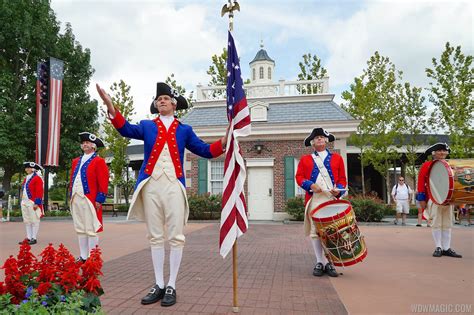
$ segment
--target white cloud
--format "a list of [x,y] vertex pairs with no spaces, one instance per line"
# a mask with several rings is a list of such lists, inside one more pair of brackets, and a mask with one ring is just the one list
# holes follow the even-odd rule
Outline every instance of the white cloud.
[[448,41],[453,45],[461,45],[465,53],[472,53],[472,24],[473,20],[472,13],[473,5],[461,2],[440,3],[420,2],[401,3],[391,2],[377,2],[369,5],[346,20],[339,20],[329,26],[331,30],[331,36],[326,37],[326,44],[329,50],[330,57],[327,63],[329,71],[332,75],[332,84],[346,84],[362,73],[362,69],[366,67],[366,62],[377,49],[382,55],[389,57],[399,70],[403,70],[405,80],[410,80],[413,84],[426,86],[425,68],[431,66],[431,58],[438,58],[444,49],[444,45]]
[[137,4],[122,2],[53,2],[52,6],[60,21],[71,22],[74,34],[83,47],[91,48],[91,64],[96,71],[93,77],[90,92],[92,97],[99,99],[94,87],[96,82],[107,88],[113,83],[122,79],[132,87],[137,117],[144,117],[148,112],[150,100],[155,92],[156,81],[163,81],[173,72],[181,85],[192,88],[199,82],[208,82],[206,71],[212,54],[220,50],[225,42],[225,33],[219,34],[214,26],[209,21],[209,7],[193,4],[180,7],[168,2],[144,2]]
[[[241,2],[241,12],[236,13],[234,33],[245,77],[248,71],[246,65],[257,52],[259,43],[262,38],[269,54],[277,63],[277,76],[287,79],[295,78],[298,72],[297,61],[304,52],[316,53],[323,57],[323,62],[330,75],[330,85],[340,92],[362,73],[368,59],[377,50],[383,55],[389,57],[399,70],[404,71],[404,79],[418,86],[428,86],[424,68],[431,66],[431,57],[439,58],[447,40],[453,45],[461,45],[465,54],[473,54],[473,3],[466,1],[324,1],[320,2],[306,1],[292,2],[276,1]],[[155,90],[155,83],[173,73],[178,82],[189,90],[194,88],[199,83],[205,84],[210,80],[206,72],[213,54],[220,53],[226,42],[227,18],[220,18],[220,5],[214,1],[157,1],[53,1],[52,6],[59,20],[71,23],[76,38],[83,46],[92,49],[92,67],[96,70],[91,83],[100,82],[105,88],[122,78],[131,86],[138,118],[143,118],[148,112],[150,100]],[[99,98],[93,85],[90,90],[92,97]]]

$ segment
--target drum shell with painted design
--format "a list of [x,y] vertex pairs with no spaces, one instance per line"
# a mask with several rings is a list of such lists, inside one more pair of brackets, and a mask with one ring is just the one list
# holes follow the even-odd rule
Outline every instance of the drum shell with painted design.
[[367,249],[364,238],[361,234],[357,225],[356,217],[350,202],[345,200],[332,200],[323,203],[310,212],[313,221],[315,225],[327,255],[329,255],[328,259],[332,261],[335,266],[349,266],[362,261],[367,255]]
[[429,198],[435,203],[439,205],[458,204],[474,204],[474,159],[453,159],[449,160],[435,160],[430,166],[428,173],[428,181],[427,190]]

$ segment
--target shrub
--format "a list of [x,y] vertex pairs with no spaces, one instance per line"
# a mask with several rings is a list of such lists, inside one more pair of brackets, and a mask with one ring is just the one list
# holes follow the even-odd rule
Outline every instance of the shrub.
[[41,261],[32,254],[30,245],[25,242],[21,244],[19,253],[15,259],[12,254],[5,262],[2,268],[5,272],[5,281],[0,283],[0,314],[88,314],[92,312],[102,313],[100,303],[99,296],[104,293],[98,278],[101,273],[102,263],[100,248],[93,249],[90,256],[84,264],[76,263],[74,258],[62,243],[57,250],[50,244],[40,253]]
[[364,222],[379,222],[383,219],[384,215],[387,211],[391,211],[391,207],[387,205],[381,200],[373,196],[361,195],[350,196],[349,199],[356,215],[357,221]]
[[299,221],[303,221],[304,219],[304,214],[305,210],[304,199],[298,196],[293,198],[289,198],[286,202],[285,211],[292,216],[295,220]]
[[129,208],[130,207],[125,204],[120,204],[116,206],[117,210],[118,211],[123,212],[127,212]]
[[193,194],[188,196],[189,210],[189,219],[198,220],[209,220],[220,219],[221,210],[222,196],[220,195],[212,195],[208,194],[198,195]]
[[[66,210],[63,210],[59,211],[45,211],[45,217],[64,217],[69,216],[72,214],[68,211]],[[10,217],[22,217],[22,213],[21,210],[17,210],[13,211],[10,211]],[[3,217],[7,218],[7,210],[5,209],[3,209]]]

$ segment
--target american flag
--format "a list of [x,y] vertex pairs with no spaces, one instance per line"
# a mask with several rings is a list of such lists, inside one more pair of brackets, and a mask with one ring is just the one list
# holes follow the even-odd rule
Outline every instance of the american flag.
[[63,69],[64,63],[60,60],[54,58],[50,58],[49,102],[49,118],[47,142],[47,146],[46,157],[44,165],[49,166],[59,166],[59,152],[60,136],[61,114],[62,92]]
[[246,176],[245,166],[240,147],[236,137],[249,135],[251,131],[251,125],[250,114],[243,86],[239,61],[233,37],[229,31],[228,36],[227,79],[227,114],[230,127],[227,140],[224,173],[222,207],[220,230],[220,254],[225,258],[234,244],[236,239],[245,233],[248,227],[247,213],[247,208],[244,195],[244,184]]

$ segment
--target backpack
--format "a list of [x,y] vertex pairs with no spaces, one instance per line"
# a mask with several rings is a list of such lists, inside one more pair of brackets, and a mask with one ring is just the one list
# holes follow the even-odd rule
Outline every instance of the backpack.
[[[395,192],[394,196],[396,197],[398,188],[398,181],[395,187]],[[410,195],[410,191],[409,193],[410,188],[409,188],[408,184],[405,183],[406,188],[409,196]]]

